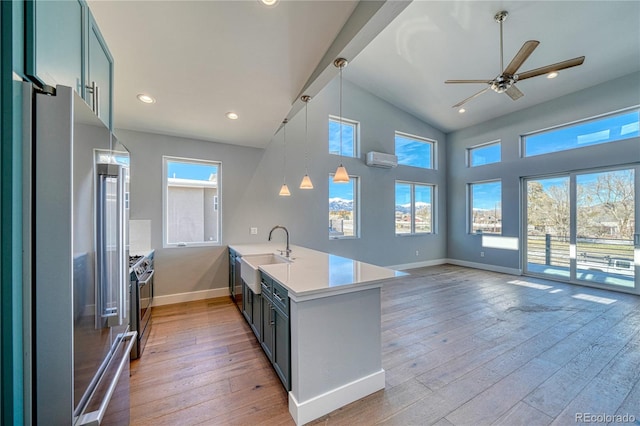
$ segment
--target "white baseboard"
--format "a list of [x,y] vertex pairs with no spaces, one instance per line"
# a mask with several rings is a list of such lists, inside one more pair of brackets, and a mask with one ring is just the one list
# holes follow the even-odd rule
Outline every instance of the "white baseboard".
[[193,301],[220,297],[229,296],[229,292],[227,288],[218,288],[212,289],[190,292],[173,294],[170,295],[154,296],[153,301],[153,306],[159,306]]
[[387,266],[385,267],[397,270],[404,270],[417,268],[424,267],[434,266],[448,263],[448,259],[436,259],[432,260],[417,262],[403,264]]
[[493,265],[481,263],[465,261],[456,259],[446,259],[446,263],[478,269],[486,270],[490,271],[514,275],[521,275],[523,274],[521,269],[504,267]]
[[381,370],[368,376],[364,377],[303,402],[298,402],[291,391],[289,394],[289,412],[297,425],[302,425],[312,421],[322,416],[384,388],[385,386],[385,372],[382,368]]

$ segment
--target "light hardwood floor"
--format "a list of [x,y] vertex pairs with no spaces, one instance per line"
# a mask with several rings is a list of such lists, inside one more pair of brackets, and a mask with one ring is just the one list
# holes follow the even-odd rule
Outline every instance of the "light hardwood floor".
[[[345,425],[359,424],[412,425],[572,425],[580,413],[635,416],[635,424],[640,424],[640,297],[537,279],[444,265],[411,270],[411,275],[382,287],[383,366],[386,371],[386,389],[318,419],[314,424]],[[287,396],[246,322],[227,297],[153,308],[153,329],[143,357],[131,365],[131,423],[135,425],[294,425],[287,408]]]

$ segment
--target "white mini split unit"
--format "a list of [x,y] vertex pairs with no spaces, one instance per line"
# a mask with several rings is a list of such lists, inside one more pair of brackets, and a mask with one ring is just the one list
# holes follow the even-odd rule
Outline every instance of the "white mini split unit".
[[396,167],[398,163],[396,155],[377,152],[367,152],[366,159],[366,166],[385,168],[391,168]]

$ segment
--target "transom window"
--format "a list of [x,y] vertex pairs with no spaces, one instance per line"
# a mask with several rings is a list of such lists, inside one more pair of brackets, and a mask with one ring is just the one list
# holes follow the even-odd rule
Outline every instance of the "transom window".
[[468,151],[468,165],[472,167],[501,162],[501,141],[495,141],[469,148]]
[[329,236],[331,239],[348,238],[355,238],[359,236],[359,218],[358,207],[359,177],[350,176],[349,183],[333,183],[333,173],[329,177]]
[[639,136],[639,110],[634,110],[589,120],[533,134],[522,136],[524,147],[523,151],[525,157],[533,156],[617,141],[633,138]]
[[481,233],[502,234],[502,228],[501,188],[501,181],[490,181],[488,182],[473,183],[469,184],[469,195],[470,199],[469,206],[469,228],[471,233]]
[[395,231],[397,235],[409,235],[434,233],[434,207],[433,203],[435,190],[435,186],[433,185],[410,182],[396,181],[395,188]]
[[434,158],[435,156],[435,147],[436,141],[399,132],[395,132],[395,154],[398,158],[398,164],[429,169],[435,169],[435,164]]
[[169,157],[164,156],[163,163],[164,247],[198,246],[217,245],[221,244],[220,189],[220,173],[221,163],[210,161]]
[[[341,123],[340,117],[329,116],[329,121],[328,146],[330,155],[331,154],[339,155],[347,157],[358,157],[358,137],[359,123],[355,121],[342,118],[342,126]],[[342,145],[341,147],[340,134],[340,128],[342,127]]]

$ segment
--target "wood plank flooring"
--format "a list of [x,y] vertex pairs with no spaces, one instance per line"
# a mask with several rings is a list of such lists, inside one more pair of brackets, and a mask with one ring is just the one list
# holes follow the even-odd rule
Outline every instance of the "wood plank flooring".
[[[575,425],[579,413],[635,416],[635,425],[640,423],[640,297],[536,279],[444,265],[411,270],[411,275],[382,287],[382,348],[387,388],[316,420],[313,424],[344,425]],[[288,397],[246,322],[228,297],[153,308],[153,328],[143,357],[131,364],[131,425],[294,425],[288,411]]]

